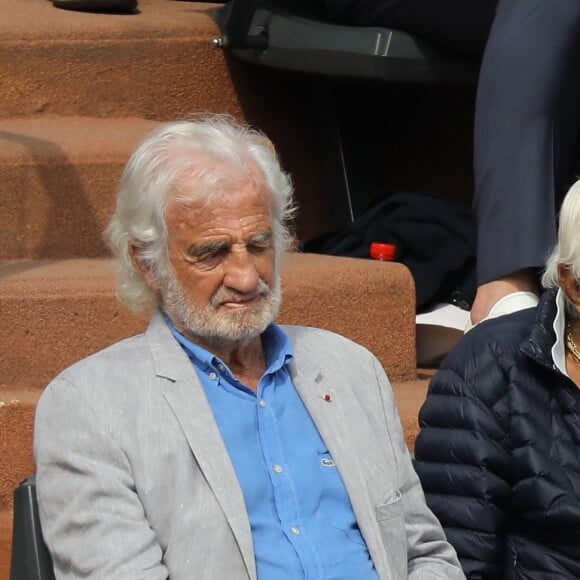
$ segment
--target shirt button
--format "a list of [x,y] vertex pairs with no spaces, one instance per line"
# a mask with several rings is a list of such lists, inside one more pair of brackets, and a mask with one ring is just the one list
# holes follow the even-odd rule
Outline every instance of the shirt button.
[[217,378],[217,374],[213,371],[209,373],[209,376],[210,380],[215,381]]
[[278,465],[279,464],[274,464],[273,467],[273,471],[278,474],[280,474],[284,471],[283,470],[282,466]]
[[265,408],[266,407],[266,403],[264,399],[260,399],[259,404],[259,405],[261,408]]
[[292,534],[297,536],[300,535],[300,531],[299,528],[295,527],[291,527],[290,530]]

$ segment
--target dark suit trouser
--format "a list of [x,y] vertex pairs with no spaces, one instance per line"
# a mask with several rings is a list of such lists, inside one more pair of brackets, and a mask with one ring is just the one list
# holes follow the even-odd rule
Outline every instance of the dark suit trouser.
[[483,59],[477,95],[474,138],[474,161],[475,187],[474,206],[477,225],[478,283],[484,283],[526,267],[543,267],[548,252],[556,241],[556,215],[561,197],[571,182],[580,105],[580,0],[500,0]]
[[477,229],[478,285],[526,267],[543,267],[547,253],[556,240],[555,216],[561,196],[571,182],[571,171],[574,158],[580,100],[580,0],[499,0],[496,11],[496,0],[327,0],[329,7],[354,24],[383,25],[402,29],[466,54],[480,55],[485,47],[478,88],[474,132],[474,164],[475,184],[474,207]]

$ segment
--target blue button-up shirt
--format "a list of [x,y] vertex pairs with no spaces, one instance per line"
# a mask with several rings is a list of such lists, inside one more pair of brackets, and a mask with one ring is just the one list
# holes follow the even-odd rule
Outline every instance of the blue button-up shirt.
[[358,580],[376,580],[377,576],[340,475],[330,454],[292,382],[286,366],[293,357],[289,339],[278,326],[271,324],[262,336],[267,368],[255,393],[237,380],[221,360],[184,337],[168,322],[170,328],[196,368],[237,475],[243,494],[252,532],[258,577],[265,580],[313,579]]

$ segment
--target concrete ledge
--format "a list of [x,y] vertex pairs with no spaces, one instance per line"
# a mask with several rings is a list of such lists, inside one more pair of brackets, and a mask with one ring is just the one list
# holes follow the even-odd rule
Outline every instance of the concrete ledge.
[[[77,360],[120,339],[141,331],[146,327],[146,320],[136,317],[117,304],[114,289],[114,272],[110,261],[104,258],[54,261],[22,261],[6,262],[0,269],[0,384],[31,382],[47,382],[57,373]],[[289,323],[323,327],[343,334],[365,346],[375,353],[393,380],[408,380],[415,377],[414,285],[409,271],[399,264],[308,254],[288,254],[283,265],[283,283],[284,299],[279,321]]]
[[346,336],[371,350],[380,360],[392,380],[400,381],[416,379],[415,330],[415,303],[414,282],[408,269],[401,264],[351,258],[309,254],[289,254],[285,256],[283,271],[284,295],[279,320],[291,324],[299,324],[325,328]]
[[114,271],[110,261],[103,259],[80,259],[55,261],[20,261],[4,263],[0,270],[0,384],[8,384],[28,382],[45,384],[64,368],[83,357],[125,337],[141,331],[146,327],[146,321],[141,321],[118,305],[115,299],[114,286]]
[[[157,126],[159,122],[133,117],[113,117],[109,118],[42,116],[44,117],[0,119],[0,259],[41,259],[87,257],[102,257],[107,255],[102,239],[102,232],[113,210],[119,179],[128,157],[145,135]],[[314,157],[299,143],[284,141],[291,148],[280,152],[284,165],[292,172],[296,185],[296,198],[300,207],[299,218],[296,223],[298,235],[306,239],[328,229],[332,218],[329,212],[321,210],[328,202],[321,193],[314,169],[306,166],[315,163]],[[273,139],[281,130],[266,131]],[[300,139],[308,140],[305,133]],[[299,138],[293,134],[289,140]]]
[[436,369],[419,369],[416,380],[397,382],[392,383],[402,424],[407,444],[410,450],[414,449],[416,439],[419,433],[418,413],[426,398],[429,383]]
[[170,0],[141,0],[139,12],[123,15],[85,13],[55,9],[48,0],[30,0],[23,2],[0,0],[0,6],[3,16],[0,26],[0,50],[9,57],[0,59],[0,82],[4,89],[0,102],[0,117],[54,114],[101,117],[114,116],[140,116],[148,118],[172,118],[194,112],[201,103],[212,103],[215,109],[237,115],[241,112],[223,52],[212,45],[212,38],[219,32],[214,17],[218,5]]
[[14,119],[0,120],[0,253],[0,259],[43,259],[48,258],[101,257],[107,254],[102,238],[102,233],[113,211],[119,179],[128,157],[143,137],[156,126],[156,122],[133,118],[98,119],[81,117]]
[[10,566],[12,542],[12,514],[11,510],[6,512],[0,513],[0,580],[8,580],[10,576]]
[[[311,79],[252,66],[233,59],[212,45],[212,38],[219,33],[214,17],[219,4],[167,0],[140,0],[140,11],[127,15],[82,13],[54,8],[49,0],[0,0],[0,54],[7,56],[0,59],[0,119],[27,119],[31,127],[36,120],[41,123],[33,136],[36,140],[46,140],[45,147],[51,147],[58,174],[32,174],[33,180],[52,178],[53,189],[60,185],[63,189],[63,204],[82,204],[83,200],[76,200],[74,186],[77,181],[84,187],[86,178],[98,189],[100,179],[109,180],[108,168],[91,163],[90,148],[85,149],[86,155],[77,172],[75,164],[63,159],[58,147],[72,135],[68,117],[104,118],[140,118],[160,121],[187,118],[199,112],[227,113],[264,130],[276,145],[285,168],[292,174],[301,208],[297,229],[301,239],[306,240],[341,225],[333,214],[333,191],[322,192],[320,166],[320,141],[318,117],[313,119]],[[26,168],[4,168],[11,180],[5,187],[14,185],[10,201],[28,189],[28,183],[21,174]],[[63,137],[44,136],[40,130],[45,117],[62,117]],[[0,127],[0,150],[8,146],[15,137],[12,130]],[[90,142],[90,122],[78,124],[79,141]],[[23,252],[6,256],[11,259],[58,257]],[[111,175],[118,175],[121,166],[111,165]],[[4,212],[2,195],[0,199],[0,213]],[[29,138],[24,144],[31,146],[34,142]],[[111,151],[118,148],[111,140]]]
[[9,391],[1,391],[0,397],[0,511],[11,509],[13,501],[13,491],[20,481],[35,470],[32,451],[32,443],[34,416],[37,401],[39,394],[38,390],[33,391],[26,389],[13,389]]

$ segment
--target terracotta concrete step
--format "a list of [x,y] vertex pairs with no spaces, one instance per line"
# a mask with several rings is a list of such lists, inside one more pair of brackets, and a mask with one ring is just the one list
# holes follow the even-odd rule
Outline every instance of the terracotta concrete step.
[[27,259],[89,257],[101,257],[107,254],[102,239],[102,232],[113,210],[118,183],[124,164],[138,143],[158,123],[136,118],[121,118],[99,119],[84,117],[46,117],[31,119],[0,119],[0,259]]
[[45,261],[19,261],[4,263],[0,269],[0,374],[0,383],[9,385],[21,381],[47,383],[55,374],[78,359],[120,339],[144,329],[145,324],[117,305],[114,294],[114,272],[110,262],[104,259]]
[[409,449],[413,450],[417,436],[419,432],[418,414],[427,394],[428,385],[436,369],[419,368],[417,372],[417,379],[410,381],[393,381],[393,387],[405,436]]
[[[113,210],[118,183],[123,167],[131,153],[144,136],[156,126],[158,122],[133,117],[100,119],[92,117],[45,117],[0,119],[0,260],[90,257],[101,257],[107,255],[102,238],[102,232]],[[315,179],[311,179],[308,187],[297,187],[297,198],[301,209],[297,222],[298,233],[308,238],[326,229],[325,220],[328,212],[321,213],[318,206],[325,201],[315,191],[317,185]],[[295,168],[299,175],[312,160],[311,156],[305,165],[295,158]]]
[[12,511],[6,511],[4,512],[0,512],[0,580],[9,580],[10,574],[11,546],[12,547]]
[[[111,264],[106,258],[50,261],[10,261],[0,266],[0,384],[8,385],[18,382],[46,383],[61,370],[80,358],[122,338],[137,333],[146,327],[146,321],[131,314],[116,302],[114,290],[114,272]],[[285,296],[279,319],[283,322],[323,327],[339,332],[370,348],[379,358],[394,380],[408,380],[416,377],[414,305],[414,285],[409,271],[401,264],[308,254],[287,254],[283,269],[283,284]]]
[[[319,113],[313,110],[308,81],[304,77],[249,65],[228,57],[210,42],[218,32],[215,16],[220,4],[166,0],[141,0],[138,13],[126,15],[82,13],[54,8],[49,0],[0,0],[0,119],[53,117],[136,118],[171,120],[207,111],[231,114],[264,130],[277,147],[285,168],[292,174],[301,206],[297,227],[300,238],[305,240],[342,224],[333,214],[333,191],[326,191],[327,198],[321,195]],[[70,169],[63,184],[55,177],[50,183],[73,187],[76,179],[75,165],[64,161]],[[14,141],[15,137],[9,127],[0,129],[0,151]],[[49,134],[46,146],[53,144],[53,154],[58,156],[60,141],[54,141]],[[72,194],[65,189],[65,201],[74,201]],[[42,132],[38,131],[31,137],[42,141]],[[41,144],[28,139],[25,146]],[[77,132],[86,131],[81,123]]]
[[416,379],[415,322],[415,288],[413,279],[408,269],[401,264],[361,259],[311,254],[287,253],[282,268],[283,300],[279,318],[280,322],[325,328],[343,335],[365,346],[377,356],[393,381],[406,381]]
[[97,116],[139,116],[153,118],[169,118],[190,113],[211,104],[215,110],[240,114],[239,104],[223,53],[212,45],[211,40],[218,32],[214,16],[219,5],[171,0],[141,0],[136,14],[122,15],[85,13],[55,9],[48,0],[0,0],[0,55],[0,83],[3,89],[0,95],[0,117],[52,114]]
[[13,494],[16,485],[28,475],[34,471],[34,464],[32,450],[33,422],[36,405],[41,389],[32,389],[15,384],[0,391],[0,512],[12,508]]

